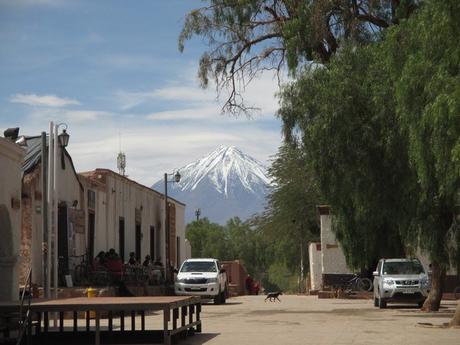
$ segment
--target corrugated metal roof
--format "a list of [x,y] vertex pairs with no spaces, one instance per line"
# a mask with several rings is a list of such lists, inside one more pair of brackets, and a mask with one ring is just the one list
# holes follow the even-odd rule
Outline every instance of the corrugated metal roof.
[[[41,149],[41,136],[34,136],[32,137],[25,137],[27,142],[26,151],[22,166],[22,177],[27,174],[33,171],[42,160]],[[71,157],[64,147],[64,153],[69,160],[73,171],[81,189],[83,190],[83,186],[80,181],[78,175],[76,171]],[[49,139],[47,135],[46,140],[46,153],[48,154]]]

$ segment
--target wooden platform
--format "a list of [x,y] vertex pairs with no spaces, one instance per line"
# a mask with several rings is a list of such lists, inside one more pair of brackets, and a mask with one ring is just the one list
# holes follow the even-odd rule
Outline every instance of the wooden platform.
[[[147,344],[161,343],[170,345],[172,337],[184,336],[193,331],[201,332],[201,322],[200,318],[201,306],[200,297],[158,296],[153,297],[105,297],[89,298],[83,297],[52,300],[32,300],[31,311],[26,340],[27,344],[93,344],[100,345],[102,340],[103,344],[131,343]],[[148,330],[145,326],[145,315],[153,311],[163,311],[163,330]],[[12,302],[0,303],[0,314],[13,312],[18,310],[18,303]],[[70,327],[64,323],[64,315],[67,311],[73,313],[73,323]],[[86,311],[86,328],[78,325],[78,315]],[[50,313],[58,313],[57,327],[50,327]],[[100,319],[102,314],[107,315],[108,323],[106,329],[101,329]],[[113,328],[113,320],[120,318],[120,326],[118,331]],[[131,325],[129,331],[125,325],[125,316],[131,317]],[[141,322],[140,329],[136,329],[136,315],[140,316]],[[91,328],[91,319],[93,315],[95,325]],[[180,326],[178,323],[180,313]]]

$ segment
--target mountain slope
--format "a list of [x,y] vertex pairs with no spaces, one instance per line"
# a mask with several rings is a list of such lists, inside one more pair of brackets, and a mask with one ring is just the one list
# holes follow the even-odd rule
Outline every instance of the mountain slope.
[[[237,216],[244,220],[248,218],[255,213],[262,211],[270,183],[270,181],[265,172],[265,167],[255,159],[241,152],[238,148],[221,146],[208,155],[179,169],[181,176],[181,182],[168,185],[168,195],[187,204],[185,219],[186,223],[195,219],[195,209],[200,208],[202,217],[208,217],[211,221],[223,224],[231,217]],[[163,192],[163,181],[159,181],[151,188]]]

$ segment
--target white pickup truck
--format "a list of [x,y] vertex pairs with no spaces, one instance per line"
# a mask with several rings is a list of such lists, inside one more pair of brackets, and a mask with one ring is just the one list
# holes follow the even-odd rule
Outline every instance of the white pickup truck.
[[226,272],[225,270],[221,268],[220,262],[216,259],[208,258],[203,258],[201,259],[189,259],[183,262],[177,274],[175,285],[175,294],[185,296],[200,296],[204,299],[213,299],[214,303],[217,304],[225,303],[228,292],[228,284]]

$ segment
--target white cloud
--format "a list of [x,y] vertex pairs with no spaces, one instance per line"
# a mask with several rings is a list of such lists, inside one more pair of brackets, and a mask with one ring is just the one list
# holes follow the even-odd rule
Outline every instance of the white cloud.
[[119,151],[121,138],[121,150],[125,152],[127,157],[127,173],[132,179],[149,186],[162,177],[163,172],[170,172],[206,155],[221,145],[234,145],[263,162],[267,163],[270,156],[275,153],[281,141],[280,130],[275,125],[272,129],[259,128],[254,121],[246,120],[241,120],[230,126],[221,124],[217,122],[212,125],[207,125],[200,121],[184,124],[165,125],[154,122],[134,123],[125,122],[121,123],[96,121],[91,127],[81,124],[68,127],[71,134],[71,144],[68,149],[72,155],[77,171],[86,171],[98,168],[107,168],[116,171],[116,156]]
[[99,120],[99,119],[106,120],[114,116],[115,114],[106,111],[94,110],[71,110],[55,108],[40,108],[36,109],[29,113],[31,120],[37,123],[45,123],[50,121],[61,122],[66,122],[68,125],[81,123],[86,124],[90,121]]
[[175,110],[171,110],[159,112],[151,113],[146,115],[146,119],[160,121],[190,120],[207,119],[219,119],[219,111],[218,107],[199,107],[195,108],[190,108]]
[[170,101],[188,103],[193,103],[212,102],[216,100],[214,93],[209,90],[204,90],[196,86],[169,86],[167,87],[159,88],[149,91],[137,92],[119,91],[116,93],[116,97],[121,103],[121,108],[124,110],[130,109],[142,104],[154,101]]
[[65,98],[59,97],[55,95],[44,95],[40,96],[35,94],[16,94],[10,98],[10,102],[24,104],[34,106],[59,107],[70,105],[78,105],[81,103],[75,99]]

